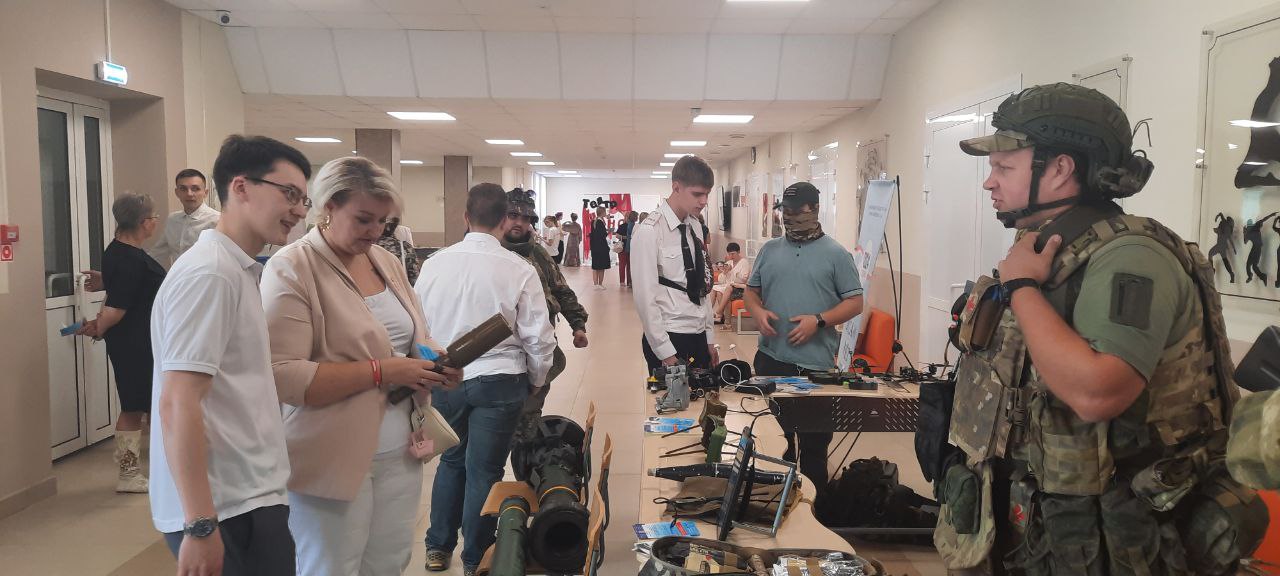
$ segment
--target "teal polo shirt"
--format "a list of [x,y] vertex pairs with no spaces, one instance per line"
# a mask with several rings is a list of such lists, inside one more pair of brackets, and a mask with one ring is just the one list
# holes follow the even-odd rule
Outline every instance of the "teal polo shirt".
[[845,299],[864,294],[851,254],[828,234],[811,242],[799,245],[784,237],[771,240],[762,247],[755,259],[748,286],[760,289],[764,307],[778,316],[773,326],[778,334],[773,337],[760,336],[759,349],[775,359],[812,370],[827,370],[835,367],[834,359],[839,347],[840,335],[832,324],[820,330],[806,343],[798,347],[790,345],[787,335],[797,324],[788,320],[792,317],[818,314],[829,310]]

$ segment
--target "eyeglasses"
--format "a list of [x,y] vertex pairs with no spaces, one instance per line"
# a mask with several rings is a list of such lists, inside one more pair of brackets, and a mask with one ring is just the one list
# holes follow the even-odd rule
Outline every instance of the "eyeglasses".
[[246,179],[260,184],[265,184],[275,187],[284,194],[291,207],[301,203],[304,207],[308,209],[312,208],[313,204],[310,198],[303,192],[294,186],[281,184],[263,179],[246,177]]
[[535,226],[538,222],[538,217],[530,215],[525,215],[520,212],[515,211],[511,211],[506,214],[507,218],[514,219],[522,219],[526,221],[530,224]]

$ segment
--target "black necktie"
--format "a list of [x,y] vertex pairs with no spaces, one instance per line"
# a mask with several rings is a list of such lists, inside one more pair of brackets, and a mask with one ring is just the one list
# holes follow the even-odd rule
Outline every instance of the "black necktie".
[[704,295],[705,279],[705,262],[701,245],[695,250],[690,247],[687,225],[683,223],[678,226],[680,232],[686,280],[686,291],[692,303],[699,306]]

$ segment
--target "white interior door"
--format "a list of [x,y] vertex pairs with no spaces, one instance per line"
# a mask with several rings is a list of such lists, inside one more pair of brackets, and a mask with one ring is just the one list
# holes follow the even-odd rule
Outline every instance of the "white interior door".
[[110,205],[108,120],[104,109],[41,97],[38,101],[38,126],[44,237],[46,333],[51,407],[52,457],[58,458],[111,435],[118,407],[104,344],[77,337],[61,336],[58,329],[96,314],[105,296],[101,293],[86,293],[78,280],[81,269],[99,269],[110,223],[106,206]]

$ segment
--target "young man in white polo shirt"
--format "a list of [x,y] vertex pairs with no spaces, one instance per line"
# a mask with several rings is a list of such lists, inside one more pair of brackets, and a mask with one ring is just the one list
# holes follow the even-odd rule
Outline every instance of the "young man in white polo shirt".
[[294,575],[294,543],[289,531],[286,486],[290,471],[271,363],[268,334],[258,286],[262,265],[253,258],[266,243],[283,244],[290,230],[306,216],[309,161],[297,150],[271,138],[233,135],[224,142],[212,173],[224,212],[215,229],[203,231],[196,243],[175,262],[156,297],[151,324],[154,360],[151,450],[152,468],[150,497],[153,521],[178,559],[178,574],[237,574]]

